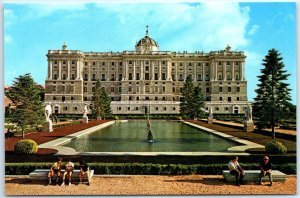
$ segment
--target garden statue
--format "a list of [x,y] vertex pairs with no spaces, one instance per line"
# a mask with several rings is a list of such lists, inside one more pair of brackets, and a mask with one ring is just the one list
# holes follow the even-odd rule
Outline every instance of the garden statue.
[[209,107],[209,115],[207,119],[208,124],[212,124],[213,122],[213,112],[212,107]]
[[83,115],[82,120],[83,123],[88,123],[88,115],[87,117],[88,109],[88,104],[85,104]]
[[245,117],[244,126],[244,130],[247,132],[253,131],[254,129],[254,124],[252,118],[252,108],[250,104],[248,102],[248,105],[246,109],[245,110]]
[[50,117],[52,114],[52,108],[50,104],[46,105],[45,109],[45,113],[46,121],[48,125],[48,129],[50,133],[51,132],[53,131],[53,125],[51,120]]

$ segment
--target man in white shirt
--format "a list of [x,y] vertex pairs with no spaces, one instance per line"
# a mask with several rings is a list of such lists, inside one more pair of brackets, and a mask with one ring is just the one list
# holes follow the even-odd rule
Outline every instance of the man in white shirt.
[[230,173],[236,176],[236,185],[239,186],[241,185],[239,184],[243,184],[244,171],[241,167],[238,162],[238,157],[236,156],[234,156],[230,162],[229,161],[228,166]]
[[68,173],[69,178],[68,176],[68,178],[69,184],[67,185],[71,186],[71,177],[74,170],[74,163],[70,160],[72,159],[68,159],[68,161],[66,165],[65,166],[65,171],[63,175],[63,181],[61,185],[62,186],[66,185],[65,184],[65,178]]

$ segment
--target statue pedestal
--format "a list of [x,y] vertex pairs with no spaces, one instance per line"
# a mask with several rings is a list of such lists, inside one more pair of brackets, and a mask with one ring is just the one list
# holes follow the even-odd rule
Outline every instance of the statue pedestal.
[[88,123],[88,117],[87,116],[83,116],[82,119],[83,124],[84,123]]
[[207,120],[208,125],[209,124],[213,124],[213,118],[212,117],[208,117]]
[[49,119],[47,120],[46,121],[46,125],[49,132],[53,132],[53,125],[51,120]]
[[244,121],[244,131],[249,132],[255,131],[254,130],[254,125],[253,121]]

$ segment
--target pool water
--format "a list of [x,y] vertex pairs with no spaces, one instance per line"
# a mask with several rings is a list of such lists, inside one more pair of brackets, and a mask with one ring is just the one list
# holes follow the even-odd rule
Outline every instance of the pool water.
[[226,139],[204,131],[190,126],[181,122],[173,121],[151,121],[151,127],[154,139],[154,143],[147,143],[147,136],[146,121],[130,121],[128,122],[122,122],[116,123],[100,130],[73,140],[70,142],[64,145],[65,146],[73,148],[79,152],[226,152],[228,148],[239,145],[239,144]]

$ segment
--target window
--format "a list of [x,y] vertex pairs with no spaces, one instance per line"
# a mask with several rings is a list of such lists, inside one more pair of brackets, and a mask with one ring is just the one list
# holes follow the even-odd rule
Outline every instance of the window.
[[175,63],[172,63],[172,66],[175,66]]
[[59,62],[56,60],[55,59],[54,64],[57,64]]
[[84,87],[84,92],[87,92],[87,87]]
[[231,97],[228,97],[228,102],[231,102]]
[[237,65],[239,65],[239,62],[234,63]]
[[145,97],[145,100],[149,100],[149,97]]
[[240,101],[240,97],[237,97],[237,101]]
[[128,92],[132,92],[132,87],[130,85],[128,88]]
[[165,107],[163,107],[163,110],[166,111],[168,109]]
[[65,101],[65,96],[62,96],[62,101]]
[[166,80],[166,78],[165,73],[162,73],[162,80]]
[[101,79],[101,81],[105,81],[105,74],[102,74]]
[[164,61],[162,61],[162,63],[164,66],[166,62]]
[[122,93],[122,87],[119,87],[119,93]]
[[136,100],[139,101],[139,97],[136,97]]
[[72,74],[72,75],[71,79],[74,80],[75,80],[75,74]]
[[89,99],[86,97],[84,97],[84,101],[87,101]]
[[227,107],[225,107],[225,111],[228,111],[230,109]]
[[165,86],[163,86],[163,93],[165,93],[166,89],[165,90]]
[[67,111],[68,108],[67,107],[63,107],[63,110],[66,111]]
[[155,73],[155,80],[158,80],[158,73]]
[[136,80],[140,80],[140,74],[138,73],[136,73]]
[[95,66],[96,64],[96,62],[92,62],[92,65]]
[[88,78],[88,74],[84,74],[84,80],[86,80],[87,82]]
[[74,97],[71,97],[71,100],[74,100]]
[[227,65],[230,65],[230,62],[227,62]]
[[150,78],[150,77],[149,73],[145,73],[145,80],[149,80]]
[[111,65],[114,66],[115,64],[115,62],[111,62]]
[[207,86],[206,91],[206,93],[209,93],[209,88]]
[[222,89],[222,87],[219,87],[219,92],[223,92]]
[[132,99],[132,96],[129,96],[129,101],[133,100]]
[[132,64],[132,61],[129,61],[129,64]]
[[165,101],[167,99],[164,97],[162,97],[162,100]]
[[176,89],[174,86],[172,89],[173,93],[175,93]]
[[52,88],[53,91],[56,91],[56,86],[55,84]]
[[182,81],[183,81],[183,74],[180,74],[179,76],[179,80]]
[[119,62],[119,65],[122,66],[122,62]]
[[73,107],[74,110],[77,111],[77,107]]
[[159,100],[158,99],[158,97],[155,97],[155,101]]
[[231,87],[228,87],[228,92],[231,92]]
[[139,110],[139,108],[137,107],[135,107],[135,110]]
[[54,74],[54,79],[57,79],[57,74]]
[[240,87],[236,87],[236,92],[240,92]]
[[57,100],[55,96],[54,95],[53,100]]
[[129,73],[129,80],[132,80],[132,73]]
[[95,92],[95,87],[92,87],[92,92]]
[[219,107],[217,107],[216,106],[215,111],[219,111]]
[[61,89],[61,91],[65,91],[65,86],[62,86]]
[[114,87],[111,87],[111,91],[113,94],[114,90]]
[[189,63],[189,66],[192,66],[192,63]]
[[123,80],[122,79],[122,74],[119,74],[119,81]]
[[219,99],[221,102],[223,100],[221,96]]
[[95,81],[96,81],[96,74],[92,74],[92,80]]
[[198,63],[198,66],[201,66],[201,63]]
[[67,79],[66,78],[66,74],[63,74],[63,80]]
[[201,79],[201,74],[198,74],[197,79],[199,82]]
[[66,64],[66,61],[64,59],[63,64]]
[[219,65],[222,65],[222,62],[219,62]]
[[157,107],[155,107],[155,109],[157,112],[159,108]]

